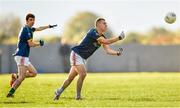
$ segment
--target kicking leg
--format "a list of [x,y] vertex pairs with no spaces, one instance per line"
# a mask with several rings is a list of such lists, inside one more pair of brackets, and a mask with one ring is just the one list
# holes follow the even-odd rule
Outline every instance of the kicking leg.
[[18,76],[17,80],[15,80],[15,82],[13,84],[11,89],[7,95],[7,97],[13,97],[13,95],[15,91],[20,85],[25,78],[27,76],[25,76],[27,69],[27,67],[23,65],[18,65],[19,78]]
[[70,70],[70,72],[67,79],[63,82],[62,86],[55,92],[55,95],[54,100],[58,100],[61,94],[70,84],[77,75],[77,72],[75,70],[75,66],[72,66]]

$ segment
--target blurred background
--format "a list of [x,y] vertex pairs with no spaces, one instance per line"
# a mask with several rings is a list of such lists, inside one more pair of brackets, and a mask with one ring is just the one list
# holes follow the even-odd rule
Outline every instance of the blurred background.
[[[114,50],[120,47],[124,49],[123,55],[119,57],[106,55],[101,47],[93,56],[91,56],[86,65],[89,72],[142,72],[146,71],[151,72],[175,72],[180,71],[180,0],[74,0],[4,0],[0,0],[0,73],[9,73],[16,72],[16,64],[12,55],[15,51],[19,32],[21,28],[25,23],[25,17],[27,13],[33,13],[36,17],[35,27],[51,24],[58,24],[57,28],[45,30],[43,31],[34,33],[34,40],[44,39],[46,44],[44,47],[31,49],[30,60],[32,64],[36,67],[39,73],[62,72],[68,72],[70,67],[69,59],[69,55],[72,47],[78,44],[84,36],[88,30],[94,26],[94,22],[96,18],[101,17],[105,18],[108,25],[108,31],[104,34],[108,37],[118,36],[123,29],[126,34],[126,39],[111,46]],[[164,21],[164,17],[168,12],[172,12],[176,13],[177,19],[174,24],[168,24]]]

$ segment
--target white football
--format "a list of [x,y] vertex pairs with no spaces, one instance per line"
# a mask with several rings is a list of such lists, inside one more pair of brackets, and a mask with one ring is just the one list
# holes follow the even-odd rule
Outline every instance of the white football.
[[176,21],[176,14],[174,12],[170,12],[168,13],[167,13],[164,19],[166,23],[172,24],[173,23]]

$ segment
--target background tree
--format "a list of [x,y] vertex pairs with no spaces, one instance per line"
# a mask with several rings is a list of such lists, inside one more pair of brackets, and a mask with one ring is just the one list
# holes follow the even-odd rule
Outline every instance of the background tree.
[[[63,41],[67,42],[68,43],[74,43],[72,44],[76,43],[80,42],[80,41],[88,31],[90,28],[94,27],[94,21],[99,17],[95,14],[90,12],[81,12],[71,18],[69,21],[66,25],[64,29],[63,35],[62,37]],[[111,30],[107,29],[109,30],[105,33],[106,35],[107,36],[111,36],[112,34]]]
[[0,43],[6,43],[4,44],[8,43],[6,44],[11,43],[16,43],[17,41],[17,37],[19,32],[22,25],[21,21],[19,17],[12,14],[7,14],[9,15],[0,15],[0,23],[1,27],[0,32]]

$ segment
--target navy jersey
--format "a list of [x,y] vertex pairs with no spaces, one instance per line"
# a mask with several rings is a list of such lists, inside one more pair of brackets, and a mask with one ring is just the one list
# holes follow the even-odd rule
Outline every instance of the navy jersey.
[[30,50],[30,46],[28,44],[28,40],[33,39],[33,33],[35,30],[35,28],[31,28],[26,25],[21,29],[21,33],[20,31],[18,39],[17,49],[14,55],[17,56],[29,57]]
[[[90,57],[101,45],[97,40],[100,36],[95,28],[91,28],[93,29],[90,29],[82,41],[79,45],[72,48],[72,50],[83,58],[86,59]],[[102,35],[103,37],[105,36],[103,35]]]

